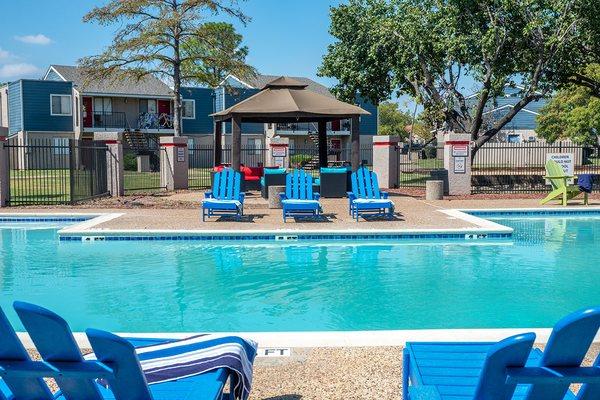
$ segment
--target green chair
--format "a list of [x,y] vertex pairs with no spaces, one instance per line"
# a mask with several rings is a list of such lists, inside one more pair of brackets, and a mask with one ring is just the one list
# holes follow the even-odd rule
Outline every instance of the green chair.
[[[575,178],[575,176],[567,176],[560,164],[553,160],[548,160],[545,165],[546,175],[544,178],[550,182],[552,190],[539,204],[543,205],[555,199],[559,199],[563,206],[567,206],[568,201],[579,195],[581,191],[577,185],[569,185],[567,180]],[[584,192],[584,204],[588,205],[588,194]]]

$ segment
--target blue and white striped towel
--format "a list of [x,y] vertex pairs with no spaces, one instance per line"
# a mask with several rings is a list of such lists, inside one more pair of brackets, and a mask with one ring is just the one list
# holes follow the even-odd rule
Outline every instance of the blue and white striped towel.
[[230,371],[236,399],[246,400],[249,396],[251,389],[253,372],[252,367],[257,351],[257,343],[240,337],[209,334],[191,337],[148,346],[137,347],[136,352],[147,381],[150,385],[189,377],[222,368]]

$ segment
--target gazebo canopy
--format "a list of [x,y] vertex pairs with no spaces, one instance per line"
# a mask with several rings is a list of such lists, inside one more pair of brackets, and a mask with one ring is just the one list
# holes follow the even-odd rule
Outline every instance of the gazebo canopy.
[[370,113],[355,105],[349,104],[321,94],[308,90],[306,84],[290,78],[282,76],[269,83],[258,93],[225,110],[212,114],[216,121],[230,121],[234,116],[239,116],[242,122],[276,123],[281,122],[312,122],[329,121],[352,118],[353,116],[370,115]]
[[318,123],[318,143],[319,163],[321,167],[326,167],[328,163],[327,142],[327,122],[344,119],[351,119],[351,162],[354,169],[358,168],[360,164],[360,136],[359,131],[361,115],[370,115],[370,113],[355,105],[346,103],[308,89],[306,84],[290,78],[282,76],[268,83],[261,91],[229,108],[211,115],[215,120],[214,129],[214,161],[217,166],[221,161],[221,151],[222,147],[221,136],[223,126],[222,122],[232,121],[232,148],[231,165],[235,170],[240,170],[241,136],[241,130],[243,122],[266,123],[285,123],[314,122]]

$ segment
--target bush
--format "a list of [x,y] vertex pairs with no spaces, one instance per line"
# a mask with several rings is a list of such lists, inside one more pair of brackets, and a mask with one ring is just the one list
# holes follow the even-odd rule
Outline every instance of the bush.
[[136,154],[132,153],[125,153],[124,156],[124,170],[129,171],[137,171],[137,158]]
[[296,165],[297,166],[302,167],[308,163],[308,162],[314,157],[308,154],[295,154],[290,156],[290,161],[292,165]]

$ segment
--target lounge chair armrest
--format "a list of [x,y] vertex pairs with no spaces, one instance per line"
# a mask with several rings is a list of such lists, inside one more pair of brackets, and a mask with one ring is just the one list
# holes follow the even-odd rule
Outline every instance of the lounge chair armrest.
[[353,192],[347,192],[347,197],[348,197],[350,201],[352,201],[356,199],[356,197]]
[[389,194],[386,192],[380,192],[381,198],[384,199],[388,199]]
[[321,193],[315,192],[314,191],[313,196],[314,200],[318,200],[316,201],[320,200],[321,195],[319,194]]
[[245,192],[240,192],[239,196],[239,200],[242,204],[244,202],[245,198]]
[[551,385],[560,384],[585,383],[594,384],[600,384],[600,367],[594,367],[563,368],[541,367],[507,368],[507,383],[512,384],[547,384]]
[[213,192],[211,191],[206,191],[204,195],[205,195],[205,198],[213,198],[214,196],[213,197]]
[[287,197],[285,193],[279,193],[280,200],[287,200]]

